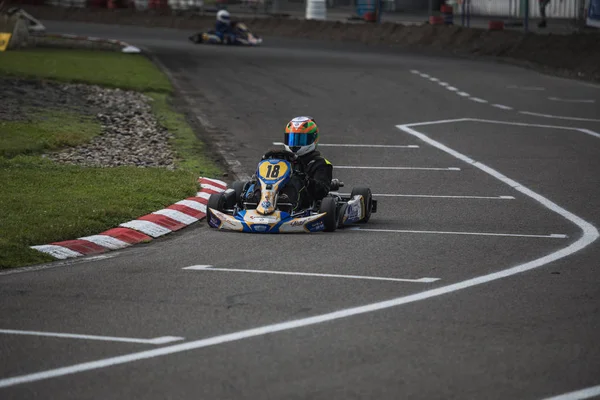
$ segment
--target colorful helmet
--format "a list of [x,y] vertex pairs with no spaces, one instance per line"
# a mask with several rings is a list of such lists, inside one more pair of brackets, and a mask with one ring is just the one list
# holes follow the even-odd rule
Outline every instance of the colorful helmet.
[[315,150],[317,146],[319,138],[319,130],[315,120],[311,117],[300,116],[289,121],[286,127],[284,137],[284,145],[286,150],[295,152],[299,157]]
[[217,21],[228,23],[230,22],[230,13],[226,10],[221,10],[216,14]]

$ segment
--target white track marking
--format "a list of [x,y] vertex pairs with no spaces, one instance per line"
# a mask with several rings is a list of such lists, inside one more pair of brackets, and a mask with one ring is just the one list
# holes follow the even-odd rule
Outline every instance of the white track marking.
[[123,223],[118,226],[130,228],[141,232],[154,238],[159,237],[172,232],[171,230],[167,228],[150,221],[142,220],[133,220],[126,223]]
[[585,248],[598,238],[599,232],[594,226],[544,197],[495,170],[468,157],[411,128],[415,126],[433,123],[429,123],[398,125],[398,128],[465,162],[478,168],[518,191],[538,202],[544,207],[558,214],[579,227],[582,231],[582,236],[566,247],[531,261],[513,266],[499,271],[410,295],[360,306],[340,310],[320,315],[267,325],[236,332],[140,352],[113,357],[30,374],[1,379],[0,388],[88,371],[197,349],[275,333],[333,321],[404,305],[452,293],[502,279],[533,270],[571,255]]
[[460,171],[461,169],[457,167],[442,167],[438,168],[434,167],[388,167],[366,166],[335,166],[336,169],[369,169],[392,170],[433,170],[456,171]]
[[111,341],[124,342],[148,344],[153,344],[158,345],[182,340],[185,338],[179,337],[167,336],[150,339],[143,339],[120,337],[116,337],[92,335],[75,334],[50,332],[32,331],[1,329],[0,330],[0,334],[24,335],[53,337],[79,339],[105,341]]
[[598,396],[600,396],[600,385],[592,387],[572,392],[567,393],[560,395],[546,398],[543,400],[575,400],[586,399]]
[[595,100],[593,99],[567,99],[555,97],[548,97],[549,100],[554,101],[564,102],[573,103],[595,103]]
[[58,259],[65,259],[75,257],[79,257],[83,255],[78,252],[74,251],[62,246],[52,245],[38,245],[36,246],[31,246],[31,248],[50,255]]
[[417,70],[410,70],[411,73],[416,74],[418,74],[421,73]]
[[581,133],[582,132],[595,137],[600,138],[600,134],[591,130],[587,129],[580,128],[578,129]]
[[[483,104],[488,103],[488,100],[483,99],[469,95],[468,93],[463,91],[427,74],[416,71],[417,74],[431,81],[438,82],[439,85],[449,90],[454,92],[458,95],[469,100]],[[562,116],[556,116],[545,114],[523,111],[518,112],[522,114],[541,117],[580,121],[585,121],[600,122],[600,119],[585,118]],[[595,99],[566,99],[555,97],[548,97],[549,100],[576,103],[595,103]],[[506,87],[510,89],[531,90],[546,90],[542,87],[519,87],[515,85]],[[491,104],[492,107],[498,108],[504,110],[513,110],[513,107],[500,104]]]
[[182,200],[174,204],[176,204],[183,205],[201,212],[206,212],[206,205],[203,204],[199,202],[191,200]]
[[203,198],[208,200],[210,198],[211,194],[206,192],[198,192],[196,196],[197,197]]
[[343,278],[354,279],[369,280],[392,281],[404,282],[425,283],[430,283],[438,280],[441,278],[433,278],[407,279],[380,277],[349,275],[328,274],[320,273],[291,272],[283,271],[261,270],[238,269],[218,268],[208,265],[198,265],[182,268],[186,270],[215,271],[228,272],[243,272],[248,273],[271,274],[288,275],[307,276],[324,277]]
[[586,118],[577,117],[561,116],[551,115],[539,113],[524,111],[520,111],[519,113],[526,115],[541,117],[546,118],[557,119],[570,120],[579,121],[600,122],[600,119]]
[[220,187],[204,183],[203,182],[200,186],[205,189],[212,190],[218,192],[224,192],[225,190]]
[[538,235],[530,234],[517,234],[497,233],[475,232],[464,232],[442,231],[430,231],[408,230],[380,229],[353,227],[349,228],[349,230],[375,232],[402,233],[429,234],[444,234],[461,235],[484,236],[494,236],[517,237],[546,238],[558,238],[562,239],[567,238],[567,235],[561,234]]
[[194,223],[198,221],[198,219],[179,211],[171,209],[164,209],[151,213],[156,214],[164,215],[172,219],[184,224],[188,225]]
[[131,244],[110,236],[106,235],[93,235],[91,236],[81,237],[78,239],[88,241],[96,244],[100,246],[105,247],[112,250],[122,249],[131,246]]
[[480,103],[488,103],[488,101],[477,97],[469,97],[469,101],[470,100]]
[[543,87],[531,87],[523,86],[511,85],[506,87],[509,89],[515,89],[531,91],[543,91],[546,89]]
[[[457,195],[429,195],[407,194],[381,194],[375,193],[371,196],[378,197],[403,197],[426,198],[439,198],[462,199],[480,199],[503,200],[513,200],[516,198],[512,196],[479,196]],[[339,195],[344,196],[350,196],[351,193],[338,193]]]
[[500,104],[492,104],[492,106],[503,110],[513,110],[513,108],[511,107]]
[[[378,148],[419,148],[419,145],[388,145],[366,144],[325,144],[319,143],[318,147],[355,147]],[[273,142],[273,145],[283,145],[283,142]]]

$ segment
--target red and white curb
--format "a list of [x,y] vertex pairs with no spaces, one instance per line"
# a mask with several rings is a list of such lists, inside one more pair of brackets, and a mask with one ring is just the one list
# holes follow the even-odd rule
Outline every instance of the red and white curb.
[[31,248],[50,255],[58,259],[64,259],[99,254],[112,250],[122,249],[138,243],[145,243],[193,224],[206,216],[206,207],[211,194],[227,191],[227,183],[215,179],[200,177],[198,181],[200,185],[200,190],[195,196],[187,198],[165,208],[121,224],[117,227],[95,235],[83,237],[77,239],[51,243],[44,245],[31,246]]
[[78,40],[83,41],[96,42],[113,44],[117,45],[121,47],[121,52],[126,53],[141,53],[141,50],[139,48],[122,41],[111,39],[107,39],[95,37],[87,36],[81,36],[69,34],[50,34],[45,33],[41,34],[38,34],[38,36]]

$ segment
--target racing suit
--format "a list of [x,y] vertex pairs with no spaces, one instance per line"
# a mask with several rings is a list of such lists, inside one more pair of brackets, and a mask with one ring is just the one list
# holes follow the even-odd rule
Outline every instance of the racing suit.
[[216,24],[215,28],[215,32],[223,42],[225,39],[225,37],[229,37],[230,42],[233,42],[235,38],[234,30],[233,28],[234,24],[232,22],[228,24],[228,23],[217,21]]
[[[306,175],[303,178],[302,174],[294,175],[287,186],[293,186],[296,190],[298,199],[290,198],[291,201],[297,200],[296,206],[307,207],[314,201],[321,200],[329,193],[332,179],[333,167],[330,162],[321,156],[320,152],[316,150],[305,155],[298,157],[295,167],[299,167],[298,169]],[[284,188],[283,192],[286,192]]]

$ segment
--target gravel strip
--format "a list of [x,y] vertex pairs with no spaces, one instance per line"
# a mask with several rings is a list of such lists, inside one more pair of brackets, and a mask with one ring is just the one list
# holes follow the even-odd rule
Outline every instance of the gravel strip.
[[110,89],[81,84],[63,84],[51,82],[40,82],[15,79],[0,79],[0,102],[3,106],[0,112],[0,120],[29,120],[35,115],[35,111],[52,109],[74,111],[81,114],[96,116],[102,125],[102,134],[94,138],[89,143],[55,152],[49,153],[44,156],[60,163],[94,167],[114,167],[118,166],[159,167],[174,169],[174,154],[168,142],[173,136],[165,128],[160,125],[151,110],[152,99],[138,92]]

